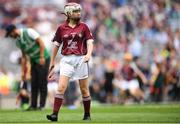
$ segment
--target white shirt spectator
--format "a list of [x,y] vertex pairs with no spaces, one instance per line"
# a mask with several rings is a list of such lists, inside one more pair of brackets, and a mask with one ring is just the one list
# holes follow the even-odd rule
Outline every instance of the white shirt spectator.
[[136,39],[130,44],[129,48],[129,52],[135,57],[140,57],[142,52],[142,46],[141,42],[137,39]]

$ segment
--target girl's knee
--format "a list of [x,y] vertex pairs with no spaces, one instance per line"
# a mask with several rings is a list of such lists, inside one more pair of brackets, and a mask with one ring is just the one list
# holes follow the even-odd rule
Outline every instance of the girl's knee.
[[90,94],[88,89],[86,88],[82,88],[81,91],[83,97],[89,96]]
[[60,86],[62,87],[58,87],[57,92],[61,94],[65,94],[64,93],[66,89],[66,86]]

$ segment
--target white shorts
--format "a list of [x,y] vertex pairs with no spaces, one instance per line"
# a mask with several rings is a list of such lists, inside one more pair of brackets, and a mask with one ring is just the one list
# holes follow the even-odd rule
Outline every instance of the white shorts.
[[83,61],[83,56],[69,55],[67,56],[62,56],[62,58],[60,62],[60,75],[64,75],[69,77],[74,80],[83,79],[87,78],[88,76],[88,71],[89,71],[88,67],[88,63],[86,62],[85,64]]
[[139,88],[139,84],[138,80],[134,79],[135,80],[129,80],[131,81],[124,80],[120,81],[120,86],[122,90],[133,90]]

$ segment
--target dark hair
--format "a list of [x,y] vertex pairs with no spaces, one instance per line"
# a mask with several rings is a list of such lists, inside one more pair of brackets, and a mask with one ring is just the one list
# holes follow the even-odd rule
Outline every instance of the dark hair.
[[7,26],[6,29],[6,33],[5,37],[8,37],[15,28],[16,30],[16,26],[13,24],[11,24]]

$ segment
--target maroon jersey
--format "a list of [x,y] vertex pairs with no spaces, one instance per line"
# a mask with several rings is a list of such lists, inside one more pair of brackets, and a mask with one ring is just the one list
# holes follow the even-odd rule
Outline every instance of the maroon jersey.
[[72,54],[79,55],[85,55],[87,52],[87,40],[89,39],[93,39],[93,37],[87,25],[86,24],[81,22],[79,23],[73,28],[68,25],[68,22],[65,22],[65,23],[59,26],[55,34],[55,38],[54,36],[53,41],[55,41],[61,44],[61,43],[63,44],[61,52],[64,55],[68,55]]
[[135,78],[135,73],[133,69],[130,65],[127,65],[123,66],[123,67],[121,71],[122,74],[124,79],[128,81],[129,81]]

